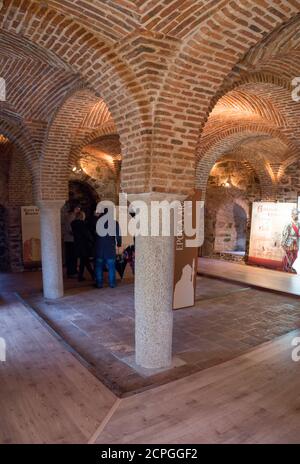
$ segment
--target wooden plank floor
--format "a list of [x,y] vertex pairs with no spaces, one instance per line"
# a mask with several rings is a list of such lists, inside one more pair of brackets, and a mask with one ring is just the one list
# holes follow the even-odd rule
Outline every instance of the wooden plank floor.
[[300,335],[300,331],[294,331],[233,360],[165,386],[157,388],[123,400],[120,406],[96,441],[98,443],[257,443],[300,443],[300,362],[296,363],[291,360],[291,339]]
[[300,276],[293,274],[247,265],[205,258],[199,258],[198,273],[209,276],[232,280],[247,285],[259,287],[270,290],[273,290],[297,296],[300,296]]
[[0,443],[87,443],[112,408],[116,401],[116,397],[79,363],[64,347],[12,294],[2,294],[0,300],[0,336],[5,338],[7,345],[7,361],[0,364]]
[[118,399],[87,371],[59,341],[12,294],[2,294],[0,300],[0,337],[5,337],[7,344],[7,362],[0,364],[0,443],[203,443],[300,443],[300,362],[296,363],[291,360],[291,341],[296,336],[300,336],[300,329],[276,339],[232,360],[185,378],[122,400]]

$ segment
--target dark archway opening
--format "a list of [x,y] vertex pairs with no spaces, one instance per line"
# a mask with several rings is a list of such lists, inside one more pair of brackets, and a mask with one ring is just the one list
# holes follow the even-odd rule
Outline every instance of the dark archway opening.
[[82,181],[73,180],[69,182],[69,199],[65,206],[70,209],[76,205],[76,204],[80,204],[81,208],[85,212],[87,221],[90,221],[94,214],[99,197],[95,190],[87,183]]

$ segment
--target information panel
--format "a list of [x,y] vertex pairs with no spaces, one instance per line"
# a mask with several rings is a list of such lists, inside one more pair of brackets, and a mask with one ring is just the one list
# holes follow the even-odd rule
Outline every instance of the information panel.
[[[191,237],[187,237],[184,232],[182,234],[175,237],[175,255],[174,278],[173,309],[179,309],[193,306],[195,303],[195,293],[199,246],[203,245],[203,231],[196,241],[196,234]],[[203,228],[204,220],[204,203],[201,199],[201,190],[196,190],[194,194],[186,199],[188,201],[192,203],[192,208],[190,212],[192,219],[193,227],[196,228],[197,224],[196,218],[198,214],[200,221],[199,227]],[[182,222],[184,219],[184,211],[182,211]],[[195,246],[190,245],[194,239]]]
[[21,208],[22,228],[23,257],[24,267],[34,267],[40,265],[41,259],[41,253],[40,230],[40,223],[39,208],[35,206],[25,206]]
[[249,254],[248,263],[261,265],[272,268],[284,270],[284,264],[285,252],[282,244],[284,232],[288,226],[292,221],[292,211],[298,207],[296,203],[255,202],[254,202],[252,206],[252,216],[250,240]]

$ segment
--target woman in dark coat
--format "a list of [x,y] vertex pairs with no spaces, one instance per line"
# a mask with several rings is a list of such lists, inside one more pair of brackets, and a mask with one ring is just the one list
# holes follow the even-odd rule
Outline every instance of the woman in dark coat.
[[93,279],[94,279],[94,272],[89,259],[92,255],[93,245],[93,237],[88,228],[85,221],[85,215],[81,210],[75,217],[71,224],[74,240],[75,252],[80,261],[79,268],[78,280],[82,281],[86,280],[83,278],[85,266]]

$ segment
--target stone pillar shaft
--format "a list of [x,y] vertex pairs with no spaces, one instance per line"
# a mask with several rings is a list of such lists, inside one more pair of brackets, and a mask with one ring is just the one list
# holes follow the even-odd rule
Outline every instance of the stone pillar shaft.
[[[170,236],[137,236],[135,240],[135,336],[136,364],[144,368],[155,369],[170,367],[172,362],[173,309],[172,311],[174,272],[174,234]],[[129,201],[140,200],[147,202],[150,219],[150,201],[179,200],[183,197],[172,195],[154,193],[149,194],[129,195]]]
[[173,296],[174,252],[174,237],[136,237],[135,287],[135,323],[136,363],[141,366],[147,368],[163,368],[171,365],[172,357],[172,342],[173,320],[172,302]]
[[63,206],[62,202],[54,201],[44,201],[39,204],[40,210],[41,236],[42,268],[44,297],[50,299],[56,299],[62,297],[64,292],[63,287],[62,253],[61,234],[61,207]]

